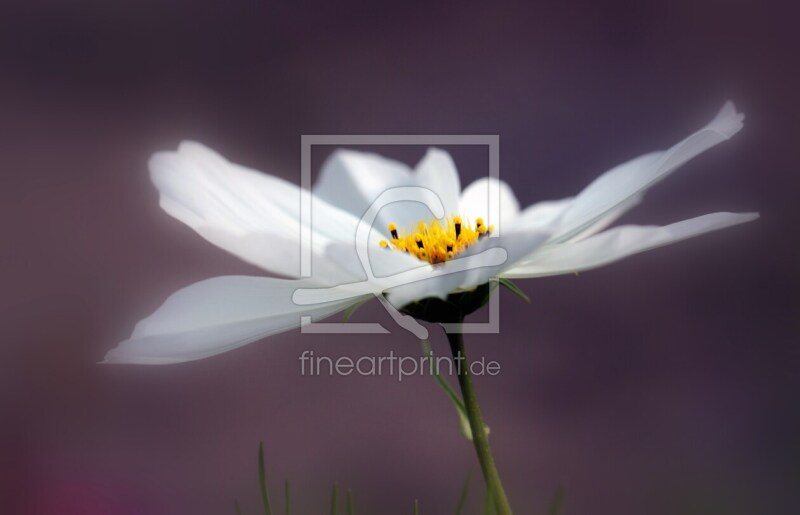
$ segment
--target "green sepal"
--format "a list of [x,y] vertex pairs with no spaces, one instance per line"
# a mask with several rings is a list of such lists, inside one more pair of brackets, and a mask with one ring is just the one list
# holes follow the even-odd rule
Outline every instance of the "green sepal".
[[371,300],[371,298],[358,302],[350,306],[344,310],[343,315],[343,323],[347,323],[354,313],[362,306]]
[[516,295],[528,303],[532,303],[530,297],[520,288],[514,283],[510,280],[506,278],[498,278],[497,280],[500,285],[503,286]]

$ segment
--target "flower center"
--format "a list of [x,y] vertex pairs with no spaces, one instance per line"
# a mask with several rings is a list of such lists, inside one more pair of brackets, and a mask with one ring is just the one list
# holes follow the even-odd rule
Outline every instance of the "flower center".
[[459,216],[451,216],[443,222],[435,219],[427,223],[420,221],[415,231],[406,231],[398,232],[396,224],[390,223],[388,228],[393,239],[380,241],[380,246],[385,249],[410,253],[420,260],[435,264],[448,261],[479,240],[491,234],[495,226],[486,226],[482,218],[476,218],[474,227]]

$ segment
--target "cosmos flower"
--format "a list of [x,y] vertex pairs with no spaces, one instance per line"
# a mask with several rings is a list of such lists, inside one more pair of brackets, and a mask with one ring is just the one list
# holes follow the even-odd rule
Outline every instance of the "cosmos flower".
[[[757,213],[712,213],[664,226],[608,226],[640,201],[645,191],[695,156],[735,135],[742,127],[743,117],[729,102],[709,124],[667,150],[649,153],[620,165],[603,174],[574,197],[537,203],[522,209],[508,184],[486,177],[462,189],[453,159],[443,150],[430,149],[415,168],[374,154],[339,149],[326,161],[310,194],[284,180],[232,163],[199,143],[182,143],[176,152],[155,153],[149,165],[152,179],[160,194],[160,206],[213,244],[270,273],[288,278],[225,276],[200,281],[174,293],[154,313],[137,324],[132,335],[107,354],[106,363],[166,364],[206,358],[299,326],[302,315],[318,321],[378,295],[399,309],[422,299],[445,298],[455,292],[469,292],[495,278],[530,278],[586,271],[647,250],[757,218]],[[301,277],[301,238],[310,244],[310,277]],[[313,220],[304,228],[301,219],[301,196],[307,195]]]

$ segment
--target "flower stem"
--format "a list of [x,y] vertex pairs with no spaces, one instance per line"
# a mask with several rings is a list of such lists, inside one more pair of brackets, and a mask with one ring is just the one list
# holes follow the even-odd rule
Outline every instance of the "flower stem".
[[463,334],[459,333],[447,333],[448,338],[458,374],[458,380],[468,417],[474,445],[487,488],[491,493],[497,515],[511,515],[512,511],[500,479],[488,441],[488,437],[482,417],[475,390],[471,377],[469,363],[465,354]]

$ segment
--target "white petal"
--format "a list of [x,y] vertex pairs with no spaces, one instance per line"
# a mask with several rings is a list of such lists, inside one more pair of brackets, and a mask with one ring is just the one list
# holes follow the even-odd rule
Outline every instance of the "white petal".
[[639,194],[629,198],[616,206],[607,212],[593,223],[588,228],[572,237],[569,241],[580,241],[598,233],[606,229],[622,216],[640,203],[643,198],[643,194]]
[[430,189],[438,195],[444,206],[446,214],[456,214],[459,206],[459,200],[461,192],[460,179],[454,162],[450,154],[440,149],[430,148],[415,168],[417,185]]
[[[238,256],[248,262],[272,272],[292,276],[299,276],[300,250],[300,189],[294,184],[229,162],[211,150],[197,143],[183,143],[177,152],[155,153],[150,162],[151,177],[161,195],[160,202],[163,209],[192,228],[210,242]],[[319,257],[330,240],[352,238],[358,219],[320,200],[312,197],[312,216],[311,235],[312,249]],[[318,258],[312,260],[312,271],[328,274],[330,268]]]
[[357,298],[351,300],[298,307],[291,299],[295,289],[315,286],[319,283],[306,280],[292,280],[236,276],[207,279],[189,286],[171,295],[159,309],[147,318],[138,323],[131,337],[107,354],[106,363],[166,364],[195,360],[222,353],[275,334],[299,327],[302,316],[310,316],[314,319],[327,317],[363,299]]
[[[406,253],[381,248],[375,243],[370,243],[370,248],[366,250],[367,262],[363,264],[357,256],[356,250],[352,244],[334,243],[327,248],[327,257],[331,260],[347,270],[350,275],[357,275],[362,284],[346,283],[337,288],[330,288],[326,300],[337,300],[366,291],[375,294],[381,294],[390,288],[400,288],[407,284],[415,292],[411,294],[415,299],[431,296],[443,298],[451,291],[459,287],[461,278],[451,273],[454,269],[450,266],[445,273],[445,265],[440,265],[435,267]],[[438,279],[443,276],[447,276],[447,285],[443,282],[439,282],[435,285],[429,280]],[[306,298],[298,299],[304,304]]]
[[[460,190],[459,177],[451,157],[444,150],[430,149],[417,166],[414,172],[405,164],[370,153],[347,150],[337,150],[323,165],[320,176],[313,189],[314,195],[361,218],[378,197],[387,190],[407,186],[426,188],[434,192],[445,207],[446,214],[455,214]],[[384,232],[391,221],[401,227],[413,227],[421,220],[429,220],[433,215],[422,203],[422,192],[417,197],[410,193],[405,201],[387,205],[381,211],[374,224]]]
[[[367,260],[363,264],[360,260],[354,243],[331,243],[326,250],[326,257],[340,268],[347,271],[349,275],[354,276],[361,280],[366,280],[371,276],[382,277],[399,273],[428,264],[419,260],[408,253],[394,251],[379,246],[380,237],[371,236],[365,253]],[[377,230],[371,233],[377,235]]]
[[553,224],[571,206],[574,201],[574,197],[551,201],[542,201],[527,207],[521,211],[512,224],[512,228],[516,229],[519,228],[544,227]]
[[561,241],[565,241],[588,229],[610,211],[627,200],[644,191],[695,156],[716,145],[730,138],[742,128],[744,115],[736,112],[734,105],[729,102],[722,109],[716,117],[706,126],[666,151],[647,154],[620,165],[600,176],[577,196],[573,206],[563,215],[562,226],[555,238]]
[[519,203],[510,187],[504,182],[494,178],[484,177],[470,184],[462,193],[459,209],[460,214],[472,222],[479,217],[483,217],[487,225],[494,225],[498,231],[509,228],[519,213]]
[[313,187],[315,196],[360,218],[376,198],[387,189],[410,184],[411,169],[401,162],[385,158],[377,154],[340,149],[334,152],[323,164],[319,177]]
[[[553,201],[542,201],[525,208],[514,221],[512,225],[515,228],[528,228],[549,226],[558,223],[560,218],[574,203],[574,197]],[[637,195],[625,201],[611,210],[584,231],[571,238],[569,241],[575,241],[580,240],[604,230],[625,213],[640,203],[643,195]]]
[[705,233],[756,219],[758,215],[754,213],[735,214],[731,213],[713,213],[661,227],[657,226],[625,226],[617,227],[580,241],[545,245],[526,260],[504,273],[504,277],[515,278],[537,277],[570,273],[586,270],[608,264],[634,254],[676,242]]

